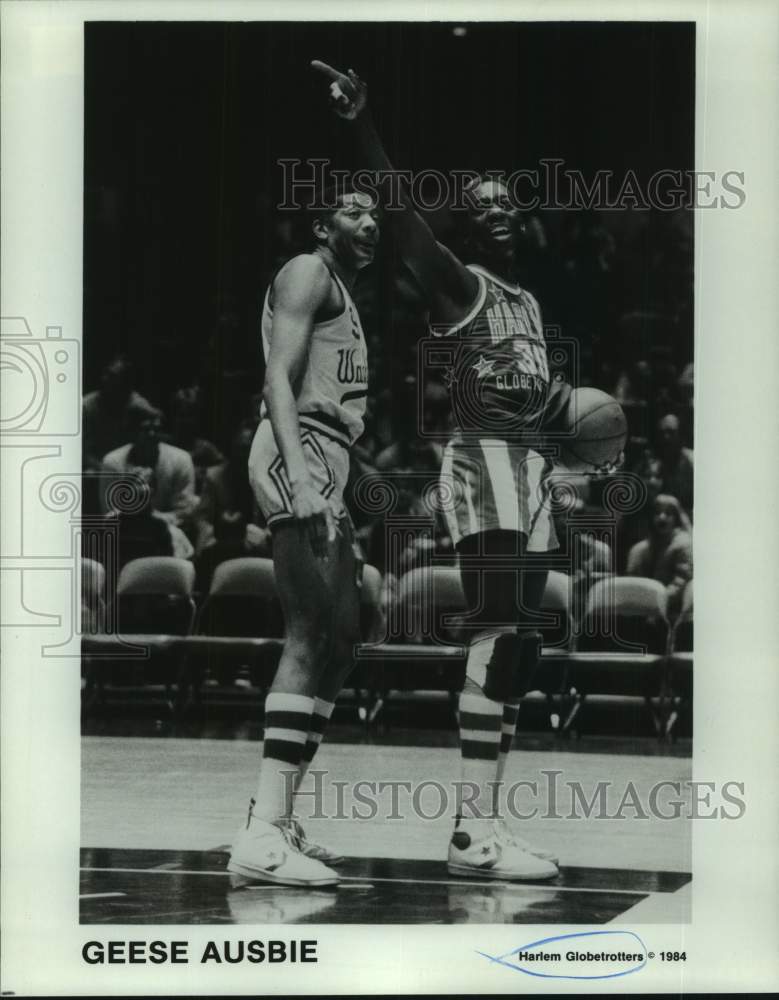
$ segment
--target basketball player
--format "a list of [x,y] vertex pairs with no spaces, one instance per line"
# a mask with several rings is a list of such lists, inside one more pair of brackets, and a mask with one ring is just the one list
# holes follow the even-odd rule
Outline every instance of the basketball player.
[[363,431],[368,369],[366,343],[351,293],[358,272],[373,260],[379,234],[376,207],[370,198],[353,192],[325,195],[324,204],[334,199],[332,208],[313,212],[314,251],[291,258],[277,273],[266,292],[261,325],[267,367],[261,418],[249,456],[249,480],[272,533],[275,577],[286,625],[286,639],[280,663],[265,704],[265,734],[259,782],[246,823],[234,843],[228,870],[243,879],[307,886],[336,884],[338,876],[325,862],[339,859],[306,840],[292,813],[294,791],[315,752],[351,663],[359,632],[359,592],[362,568],[356,557],[351,523],[342,496],[348,479],[350,448]]
[[[458,431],[444,450],[441,483],[454,498],[446,517],[458,557],[463,587],[469,607],[470,637],[465,684],[458,703],[463,781],[478,791],[472,801],[464,803],[449,844],[448,869],[454,874],[515,880],[552,878],[557,874],[556,857],[516,836],[501,817],[499,788],[516,727],[519,700],[528,691],[540,657],[541,636],[535,625],[547,577],[542,554],[558,547],[549,505],[544,503],[548,462],[526,441],[529,433],[537,448],[543,431],[565,408],[571,387],[551,381],[539,307],[533,296],[517,284],[519,219],[505,186],[493,178],[473,184],[467,216],[467,245],[472,263],[467,266],[437,239],[402,191],[403,209],[387,212],[403,258],[426,294],[432,330],[454,346],[448,380]],[[366,86],[351,69],[346,75],[319,61],[311,64],[329,79],[333,110],[353,127],[366,169],[391,172],[393,168],[369,117]]]

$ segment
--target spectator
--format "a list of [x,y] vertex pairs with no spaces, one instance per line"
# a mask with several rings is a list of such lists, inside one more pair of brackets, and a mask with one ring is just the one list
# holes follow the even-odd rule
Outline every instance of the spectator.
[[668,616],[672,619],[678,615],[685,585],[693,577],[691,535],[683,528],[683,513],[679,502],[675,497],[661,493],[654,499],[652,522],[648,537],[633,546],[628,554],[627,575],[647,577],[657,580],[666,586],[668,597]]
[[678,391],[681,401],[688,406],[692,406],[694,398],[694,364],[691,362],[685,365],[677,381]]
[[[246,543],[246,521],[239,511],[222,511],[217,517],[213,527],[213,536],[209,544],[201,550],[195,560],[196,576],[196,588],[199,593],[205,594],[209,592],[214,572],[219,564],[228,560],[245,556],[250,553]],[[270,555],[269,544],[267,550],[261,553],[255,549],[251,554],[258,555]]]
[[103,511],[112,510],[110,491],[114,482],[130,478],[139,479],[149,487],[151,514],[168,523],[174,546],[174,554],[187,557],[193,553],[191,544],[187,552],[186,537],[181,530],[190,526],[196,504],[194,466],[188,452],[160,440],[161,414],[158,410],[149,409],[136,415],[136,424],[132,441],[110,452],[103,458],[102,469],[108,478],[101,493]]
[[198,386],[191,386],[177,391],[173,398],[173,425],[170,443],[190,454],[195,468],[195,489],[197,494],[201,494],[207,469],[224,463],[225,457],[212,442],[199,436],[198,431],[200,420],[200,391]]
[[662,485],[662,492],[675,496],[691,519],[693,511],[693,450],[682,446],[680,420],[676,415],[668,414],[660,420],[658,427],[659,433],[658,455],[660,463],[659,473]]
[[244,425],[232,438],[229,460],[206,470],[199,506],[197,510],[196,549],[200,554],[217,539],[216,525],[223,519],[235,521],[235,515],[240,515],[243,532],[243,555],[270,555],[270,530],[259,525],[260,517],[248,478],[248,458],[253,436],[252,428]]
[[629,369],[621,371],[611,393],[619,403],[628,405],[647,402],[652,397],[652,389],[653,371],[651,363],[645,359],[638,359]]
[[102,457],[128,440],[134,416],[140,411],[149,411],[152,405],[133,389],[133,376],[132,369],[127,359],[117,355],[101,372],[99,388],[85,395],[82,404],[82,431],[83,465],[85,470],[96,471],[100,469]]
[[153,556],[172,556],[184,552],[181,543],[174,547],[174,539],[168,524],[154,514],[151,505],[151,493],[147,488],[145,501],[141,507],[131,512],[120,513],[117,518],[118,554],[118,570],[134,559]]

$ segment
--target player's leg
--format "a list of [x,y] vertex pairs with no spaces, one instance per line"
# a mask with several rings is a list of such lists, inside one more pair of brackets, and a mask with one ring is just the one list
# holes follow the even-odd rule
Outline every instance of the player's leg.
[[[463,805],[450,846],[448,867],[452,873],[514,879],[552,878],[557,872],[555,866],[523,845],[511,841],[498,827],[494,796],[501,749],[506,747],[504,732],[507,705],[515,707],[531,683],[538,661],[538,636],[530,627],[532,616],[526,602],[534,598],[529,589],[524,595],[522,565],[526,538],[518,532],[491,530],[463,538],[457,546],[462,580],[472,630],[466,667],[466,679],[460,698],[460,726],[462,777],[464,790]],[[543,573],[527,582],[543,592]]]
[[281,660],[265,705],[265,734],[258,786],[245,825],[234,843],[228,870],[244,877],[303,885],[323,885],[336,883],[337,875],[317,861],[304,857],[282,829],[284,819],[290,812],[297,773],[310,728],[318,684],[330,654],[333,637],[334,607],[333,591],[328,578],[328,568],[337,558],[337,544],[331,544],[324,559],[314,556],[307,531],[290,517],[289,501],[278,473],[278,454],[267,422],[259,427],[250,458],[250,472],[263,511],[273,525],[273,555],[276,584],[285,620],[286,638]]
[[340,559],[338,540],[328,546],[327,557],[319,559],[313,553],[306,531],[293,522],[287,522],[274,529],[273,555],[276,586],[285,620],[286,636],[281,659],[266,700],[263,758],[254,814],[271,822],[290,815],[296,775],[303,756],[320,681],[330,657],[334,631],[335,597],[332,577]]
[[[321,743],[334,708],[335,702],[354,663],[355,648],[360,640],[360,592],[362,572],[362,562],[355,551],[353,527],[349,518],[344,516],[339,523],[338,542],[338,557],[331,567],[331,583],[335,598],[334,630],[330,658],[321,676],[315,699],[311,722],[298,773],[296,790],[302,781]],[[297,818],[291,815],[289,825],[300,849],[307,856],[332,864],[341,860],[341,855],[324,846],[310,842]]]
[[520,698],[528,689],[537,668],[540,638],[535,628],[534,615],[540,605],[546,578],[546,571],[523,569],[525,538],[521,534],[503,530],[492,530],[463,538],[457,546],[463,588],[468,606],[471,635],[465,687],[463,693],[465,704],[471,707],[462,724],[464,760],[471,760],[469,780],[481,778],[483,787],[471,810],[475,814],[493,814],[494,788],[485,785],[500,779],[515,728]]
[[515,693],[504,705],[501,732],[501,741],[493,789],[492,806],[499,832],[503,839],[544,860],[557,864],[557,855],[529,842],[515,833],[507,822],[506,797],[504,774],[516,731],[521,695],[532,689],[533,679],[540,662],[541,646],[541,637],[536,627],[537,618],[545,588],[548,571],[544,569],[527,569],[520,563],[519,573],[521,597],[516,635],[518,639],[518,661],[520,669],[520,680]]
[[[521,669],[520,696],[532,686],[533,676],[540,661],[542,638],[537,626],[548,573],[545,554],[558,546],[552,515],[548,477],[553,466],[536,451],[514,444],[508,451],[515,490],[517,517],[522,537],[522,546],[518,564],[520,576],[520,598],[517,631]],[[519,708],[518,697],[505,704],[502,725],[502,745],[498,760],[494,790],[494,807],[499,830],[503,838],[544,859],[556,863],[556,857],[547,850],[532,845],[512,832],[506,820],[504,776],[506,764],[513,741]]]
[[360,640],[360,594],[362,582],[362,564],[355,547],[354,530],[349,517],[345,516],[339,521],[337,540],[338,544],[337,557],[327,571],[334,601],[333,624],[333,635],[329,658],[321,674],[316,693],[315,705],[310,732],[304,749],[299,777],[302,779],[320,744],[333,710],[335,701],[354,665],[355,650]]
[[[519,717],[519,706],[520,700],[517,696],[503,705],[503,717],[500,734],[500,750],[498,754],[498,765],[495,775],[495,784],[493,800],[493,810],[496,816],[504,812],[501,807],[503,784],[503,776],[506,771],[506,763],[512,747]],[[520,575],[521,595],[521,611],[527,611],[530,615],[540,607],[546,584],[547,570],[523,570]],[[533,631],[532,620],[527,626],[528,631]],[[518,627],[522,627],[521,620]]]
[[520,479],[519,459],[526,452],[509,448],[506,442],[455,438],[446,448],[441,475],[442,495],[450,499],[445,510],[451,535],[458,552],[463,587],[469,609],[467,618],[469,641],[465,683],[460,698],[460,734],[464,799],[449,851],[449,870],[462,874],[478,873],[511,879],[553,877],[557,868],[527,851],[507,845],[496,824],[493,808],[493,787],[497,775],[506,704],[515,705],[529,684],[537,662],[538,638],[521,626],[523,601],[520,572],[531,527],[528,516],[529,484]]
[[[526,659],[524,664],[525,678],[525,685],[530,684],[538,662],[537,655],[540,651],[534,620],[535,613],[540,609],[548,574],[546,570],[528,570],[520,565],[519,574],[520,596],[517,629],[519,634],[528,636],[528,644],[522,644],[521,649]],[[493,800],[496,815],[503,811],[500,809],[502,782],[507,760],[513,743],[519,714],[520,698],[515,697],[505,703],[501,731],[501,740],[496,773],[495,794]]]

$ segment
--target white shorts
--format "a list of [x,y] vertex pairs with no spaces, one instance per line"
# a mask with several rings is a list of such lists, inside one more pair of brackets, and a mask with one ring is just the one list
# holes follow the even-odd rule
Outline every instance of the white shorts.
[[[293,517],[291,497],[292,493],[284,463],[278,449],[269,419],[262,419],[253,440],[248,462],[250,482],[259,506],[269,527]],[[300,426],[301,443],[314,486],[330,504],[337,520],[346,514],[343,497],[349,474],[349,451],[344,445],[309,427]]]
[[528,537],[527,552],[547,552],[559,548],[553,520],[546,476],[551,467],[545,458],[528,447],[497,439],[485,438],[480,439],[456,437],[446,445],[440,476],[440,502],[444,510],[450,534],[455,545],[464,537],[497,529],[509,530],[522,533]]

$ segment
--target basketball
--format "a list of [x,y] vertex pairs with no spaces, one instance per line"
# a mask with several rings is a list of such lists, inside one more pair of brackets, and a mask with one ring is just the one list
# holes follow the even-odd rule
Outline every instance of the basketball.
[[566,413],[564,431],[567,439],[561,442],[560,462],[571,472],[589,472],[608,463],[617,462],[626,442],[627,432],[627,422],[622,408],[610,395],[595,388],[587,387],[573,390]]

